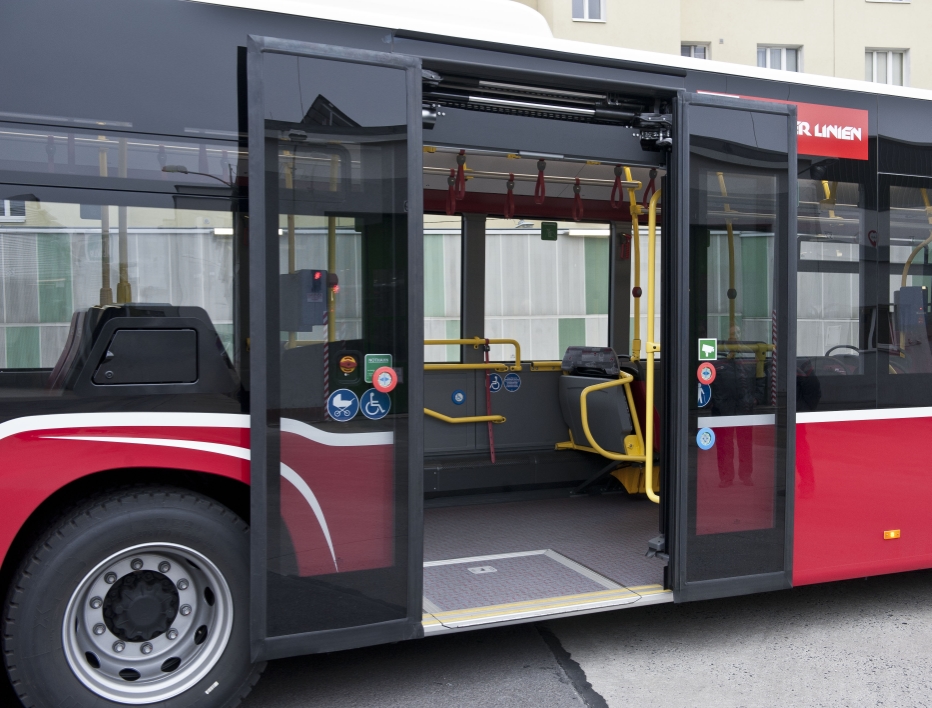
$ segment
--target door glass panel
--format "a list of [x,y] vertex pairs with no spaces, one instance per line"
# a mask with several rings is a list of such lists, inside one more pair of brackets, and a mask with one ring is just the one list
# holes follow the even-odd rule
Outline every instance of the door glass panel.
[[690,234],[690,389],[696,391],[702,366],[712,370],[711,390],[691,395],[690,443],[687,572],[687,582],[782,571],[784,564],[785,441],[785,381],[778,377],[776,365],[783,343],[778,328],[785,294],[780,285],[787,243],[787,123],[785,117],[693,106],[690,110]]
[[[268,462],[267,633],[272,636],[357,626],[407,617],[407,461],[404,442],[407,438],[407,147],[405,74],[403,70],[268,53],[264,58],[265,166],[267,283],[268,411]],[[373,370],[383,366],[394,372],[399,384],[387,394],[373,389]]]

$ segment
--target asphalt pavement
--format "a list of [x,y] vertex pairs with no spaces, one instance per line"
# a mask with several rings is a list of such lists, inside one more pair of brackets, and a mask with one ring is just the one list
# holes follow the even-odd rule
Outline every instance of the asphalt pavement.
[[607,613],[434,637],[406,643],[271,662],[262,680],[241,708],[294,708],[493,707],[603,708],[678,707],[864,706],[932,706],[932,570],[799,588],[781,592],[679,605],[636,606]]
[[[635,606],[606,613],[446,635],[416,641],[271,662],[262,680],[240,708],[404,708],[435,707],[581,708],[808,707],[932,707],[932,570],[805,587],[767,594],[678,605]],[[7,685],[0,685],[0,706],[16,705]]]

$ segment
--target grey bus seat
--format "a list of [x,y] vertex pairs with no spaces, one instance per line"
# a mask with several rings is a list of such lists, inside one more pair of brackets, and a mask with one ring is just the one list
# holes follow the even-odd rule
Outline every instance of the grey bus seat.
[[[614,351],[607,347],[568,347],[561,367],[564,373],[559,380],[559,392],[562,414],[576,445],[588,446],[589,442],[583,429],[580,400],[584,389],[595,384],[617,380],[619,373],[618,361]],[[625,438],[634,432],[632,420],[624,388],[619,386],[590,393],[587,397],[587,406],[589,430],[596,441],[604,450],[625,455]]]

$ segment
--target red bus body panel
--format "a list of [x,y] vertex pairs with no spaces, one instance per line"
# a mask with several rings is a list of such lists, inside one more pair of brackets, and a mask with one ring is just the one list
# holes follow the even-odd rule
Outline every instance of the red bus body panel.
[[[249,417],[244,415],[210,414],[129,413],[125,414],[69,414],[17,419],[0,424],[0,497],[4,504],[4,514],[0,515],[0,559],[5,557],[18,531],[39,506],[55,492],[80,478],[103,471],[138,468],[159,468],[201,472],[250,483]],[[340,445],[327,444],[336,438],[310,426],[302,426],[316,438],[283,432],[282,449],[281,510],[297,562],[298,575],[305,576],[389,566],[393,563],[394,535],[393,446],[388,432],[378,444],[354,445],[341,435]]]
[[[801,585],[932,567],[932,474],[928,460],[929,441],[932,437],[932,417],[903,417],[891,419],[848,420],[833,422],[801,422],[797,424],[793,584]],[[900,539],[884,540],[884,531],[901,531]]]

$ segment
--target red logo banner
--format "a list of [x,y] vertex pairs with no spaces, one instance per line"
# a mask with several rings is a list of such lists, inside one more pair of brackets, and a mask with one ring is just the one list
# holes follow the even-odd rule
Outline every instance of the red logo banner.
[[867,110],[847,108],[748,96],[743,96],[700,91],[699,93],[793,105],[797,105],[797,148],[799,154],[860,160],[868,160],[868,150],[869,114]]

